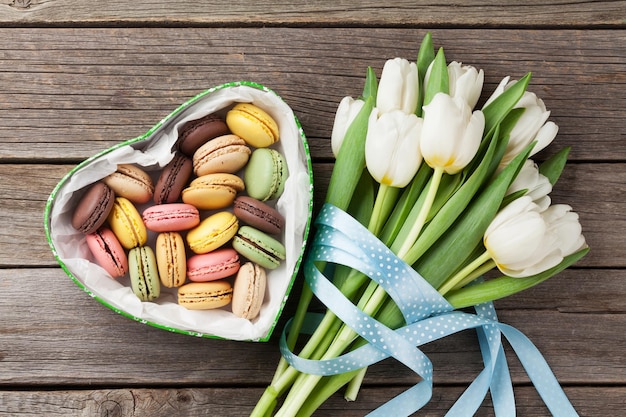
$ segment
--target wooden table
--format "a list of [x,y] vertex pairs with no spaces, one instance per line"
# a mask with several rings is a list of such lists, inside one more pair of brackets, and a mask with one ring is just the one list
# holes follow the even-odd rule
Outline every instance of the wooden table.
[[[252,80],[274,89],[292,106],[307,135],[314,162],[316,203],[322,201],[332,165],[329,138],[334,112],[341,97],[360,93],[365,69],[369,64],[379,74],[385,59],[400,56],[413,59],[422,36],[430,29],[436,45],[445,47],[446,57],[485,69],[485,99],[504,75],[518,78],[530,70],[534,74],[530,89],[543,98],[560,130],[555,143],[538,160],[565,146],[572,146],[570,162],[553,193],[553,201],[570,203],[580,216],[591,251],[579,264],[538,287],[496,303],[501,320],[522,330],[541,350],[581,416],[620,416],[626,407],[626,239],[626,140],[623,120],[626,113],[626,1],[563,2],[523,1],[511,7],[506,0],[483,4],[473,0],[446,3],[405,1],[321,2],[140,1],[136,2],[0,0],[0,368],[0,416],[246,416],[270,380],[279,356],[276,333],[269,343],[230,342],[174,334],[129,320],[96,302],[76,286],[57,265],[48,246],[43,229],[44,204],[56,183],[75,165],[94,153],[139,135],[188,98],[209,87],[231,80]],[[441,416],[482,368],[474,334],[468,331],[423,348],[435,365],[435,395],[421,416]],[[358,401],[347,405],[338,394],[323,407],[319,416],[360,416],[416,382],[415,376],[390,359],[370,369]],[[513,354],[509,354],[520,416],[550,415]],[[282,320],[292,315],[301,285],[299,281]],[[487,400],[478,415],[493,416],[492,404]]]

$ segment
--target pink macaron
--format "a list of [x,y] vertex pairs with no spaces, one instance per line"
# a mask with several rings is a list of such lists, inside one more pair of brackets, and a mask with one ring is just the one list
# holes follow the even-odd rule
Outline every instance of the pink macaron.
[[156,232],[168,232],[188,230],[196,226],[200,223],[200,217],[198,209],[194,205],[183,203],[172,203],[168,204],[161,204],[152,206],[143,211],[142,216],[144,223],[149,230]]
[[237,273],[240,267],[240,261],[238,253],[233,248],[222,248],[206,254],[195,255],[189,258],[187,262],[187,276],[190,281],[200,282],[216,280],[232,276]]
[[86,235],[86,240],[88,247],[93,255],[97,264],[103,268],[114,278],[123,277],[128,271],[128,261],[127,256],[123,248],[113,232],[107,228],[103,227],[91,234]]

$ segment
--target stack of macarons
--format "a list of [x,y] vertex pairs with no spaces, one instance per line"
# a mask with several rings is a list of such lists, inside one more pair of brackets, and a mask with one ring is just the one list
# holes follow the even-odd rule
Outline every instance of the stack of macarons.
[[162,287],[175,289],[178,303],[188,309],[214,309],[230,305],[234,315],[252,320],[259,315],[267,283],[266,270],[276,269],[286,257],[286,250],[282,242],[285,218],[276,208],[276,201],[282,194],[288,174],[286,162],[280,151],[274,146],[279,140],[279,128],[273,118],[261,108],[251,103],[236,103],[222,115],[212,114],[187,122],[180,128],[175,152],[170,162],[160,170],[148,170],[132,164],[119,164],[115,172],[85,188],[78,198],[72,217],[72,226],[86,235],[86,242],[96,262],[114,278],[128,277],[133,293],[144,302],[159,299]]

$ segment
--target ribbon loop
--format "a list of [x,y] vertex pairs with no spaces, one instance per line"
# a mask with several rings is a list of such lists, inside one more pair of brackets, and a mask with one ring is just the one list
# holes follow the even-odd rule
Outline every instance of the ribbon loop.
[[[280,351],[289,364],[301,372],[328,376],[364,368],[392,356],[416,373],[422,379],[415,385],[370,413],[368,417],[409,416],[422,408],[432,398],[433,384],[433,366],[428,357],[418,347],[466,329],[476,329],[485,367],[448,411],[446,417],[462,417],[473,415],[483,403],[486,393],[490,392],[496,416],[505,417],[515,416],[515,404],[511,380],[501,338],[506,337],[549,410],[557,417],[574,417],[578,416],[543,357],[530,340],[513,327],[499,322],[493,304],[487,303],[475,306],[476,314],[457,311],[422,277],[352,217],[331,205],[325,204],[316,220],[317,232],[304,265],[305,281],[320,301],[357,334],[369,343],[362,347],[329,359],[313,360],[297,356],[287,347],[286,334],[290,328],[289,322],[280,338]],[[347,299],[315,264],[320,261],[348,266],[361,272],[377,283],[395,301],[407,324],[397,329],[392,330],[364,312]],[[319,322],[319,316],[308,313],[301,332],[312,334]]]

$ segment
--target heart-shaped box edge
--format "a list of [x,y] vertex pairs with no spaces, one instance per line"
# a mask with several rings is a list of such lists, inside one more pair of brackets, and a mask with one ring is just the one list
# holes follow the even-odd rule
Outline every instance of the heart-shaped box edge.
[[[280,96],[270,89],[258,83],[247,81],[238,81],[226,83],[207,89],[186,101],[157,123],[144,134],[117,144],[88,158],[73,168],[60,180],[51,193],[46,203],[44,217],[44,228],[48,243],[56,260],[67,275],[72,279],[75,284],[99,302],[108,308],[123,316],[150,326],[177,333],[207,338],[265,342],[269,340],[282,314],[283,309],[293,287],[303,258],[310,229],[313,209],[313,172],[311,158],[307,140],[300,122],[291,109]],[[284,295],[281,300],[274,302],[275,312],[274,316],[262,333],[249,337],[241,337],[180,328],[151,319],[147,319],[142,315],[134,314],[116,306],[112,301],[100,295],[92,288],[77,277],[75,273],[67,264],[65,259],[60,255],[56,247],[53,228],[51,222],[56,199],[67,184],[77,173],[96,162],[114,153],[145,142],[145,147],[149,147],[153,139],[187,110],[191,109],[205,98],[213,94],[229,88],[253,89],[249,92],[271,95],[270,99],[275,101],[289,111],[289,116],[297,131],[299,152],[305,167],[308,179],[308,187],[305,192],[307,201],[303,202],[307,214],[305,223],[301,225],[302,241],[301,245],[294,253],[293,268],[287,280]],[[223,107],[228,107],[229,102]]]

